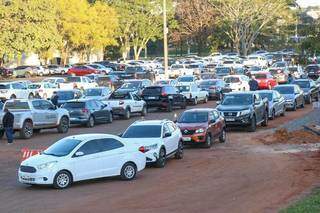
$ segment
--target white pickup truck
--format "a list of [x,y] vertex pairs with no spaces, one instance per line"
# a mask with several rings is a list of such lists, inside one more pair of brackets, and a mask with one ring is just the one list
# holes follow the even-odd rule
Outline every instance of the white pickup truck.
[[113,115],[118,115],[122,116],[126,119],[130,119],[131,115],[131,113],[141,113],[142,116],[145,116],[147,113],[147,106],[145,101],[140,98],[136,93],[128,92],[116,91],[111,94],[111,95],[107,101],[102,102],[113,108],[112,109]]
[[207,91],[204,91],[199,88],[197,84],[193,83],[189,85],[182,85],[176,86],[180,93],[180,94],[184,95],[186,99],[189,102],[191,102],[195,105],[197,105],[199,101],[204,101],[202,102],[207,103],[208,101],[209,95]]
[[67,77],[66,82],[62,83],[59,84],[59,88],[62,89],[86,89],[91,88],[98,87],[98,84],[87,77],[83,76],[69,76],[71,77]]
[[[14,131],[19,132],[21,138],[28,139],[32,137],[34,132],[40,132],[41,129],[57,128],[59,133],[64,133],[68,132],[70,124],[69,123],[69,112],[65,109],[60,108],[56,108],[50,101],[38,99],[36,100],[17,99],[13,100],[8,100],[4,105],[4,107],[9,109],[9,110],[14,116]],[[2,112],[0,115],[1,127],[0,136],[3,136],[3,127],[2,122],[4,113]]]

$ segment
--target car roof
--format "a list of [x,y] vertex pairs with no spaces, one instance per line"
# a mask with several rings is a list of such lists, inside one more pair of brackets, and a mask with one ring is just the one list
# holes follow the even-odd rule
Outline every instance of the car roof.
[[311,80],[309,79],[297,79],[293,81],[295,82],[304,81],[309,82]]
[[83,141],[95,139],[98,139],[102,137],[107,137],[116,138],[117,136],[109,134],[80,134],[78,135],[74,135],[66,137],[66,138],[79,140]]
[[242,77],[247,75],[226,75],[228,76],[224,76],[223,78],[234,77]]
[[215,110],[212,108],[193,108],[195,109],[190,109],[183,112],[207,112]]
[[225,95],[229,95],[244,94],[251,94],[252,95],[256,93],[256,91],[246,91],[240,92],[236,91],[238,92],[230,92],[225,94]]
[[272,74],[268,71],[251,71],[251,74]]
[[294,87],[297,85],[293,84],[286,84],[284,85],[278,85],[274,88],[281,87]]
[[259,91],[255,91],[258,93],[273,93],[274,90],[257,90]]
[[131,125],[141,126],[139,125],[161,125],[165,122],[167,122],[170,120],[139,120],[135,122]]

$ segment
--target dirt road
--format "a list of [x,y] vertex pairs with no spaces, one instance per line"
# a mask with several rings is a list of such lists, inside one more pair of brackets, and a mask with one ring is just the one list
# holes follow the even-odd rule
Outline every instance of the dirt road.
[[[275,212],[315,184],[319,182],[318,174],[319,158],[313,154],[281,154],[268,151],[267,147],[258,141],[256,137],[267,137],[271,129],[291,120],[302,117],[312,109],[308,105],[306,109],[287,113],[286,117],[282,117],[270,122],[269,127],[263,128],[259,127],[257,132],[253,133],[234,129],[228,132],[227,144],[216,144],[210,149],[202,149],[186,148],[184,160],[170,160],[164,169],[148,168],[138,175],[136,180],[132,182],[124,182],[114,178],[109,178],[83,182],[74,184],[71,188],[63,191],[56,190],[46,187],[32,187],[19,184],[16,177],[20,156],[19,150],[23,147],[36,148],[44,148],[66,135],[57,134],[55,130],[49,130],[40,133],[30,140],[16,140],[12,146],[8,146],[1,142],[0,149],[0,212],[137,212],[141,213],[148,212],[259,212]],[[139,117],[129,120],[117,120],[112,124],[98,126],[92,129],[77,127],[72,129],[67,135],[93,132],[117,134],[121,132],[132,122]],[[146,119],[173,118],[174,113],[163,113],[149,113]],[[214,107],[214,101],[204,105],[199,105],[196,107]],[[175,113],[182,112],[178,109]]]

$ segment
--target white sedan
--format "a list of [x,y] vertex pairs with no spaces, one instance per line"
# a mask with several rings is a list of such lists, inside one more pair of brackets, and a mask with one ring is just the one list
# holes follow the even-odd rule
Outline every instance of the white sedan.
[[52,145],[42,153],[31,157],[21,163],[18,173],[18,178],[21,183],[33,185],[35,184],[48,185],[53,185],[55,188],[62,189],[69,187],[73,182],[104,177],[115,176],[119,176],[124,180],[130,180],[134,179],[137,173],[145,168],[146,162],[146,157],[139,149],[139,145],[132,142],[126,142],[117,136],[106,134],[85,134],[81,135],[71,136],[62,139]]
[[250,91],[250,88],[249,83],[250,79],[247,76],[243,75],[229,75],[222,78],[226,82],[226,86],[232,89],[232,91]]
[[41,83],[36,83],[30,84],[28,85],[28,89],[34,93],[32,94],[36,94],[37,91],[38,93],[41,97],[45,99],[49,98],[54,94],[52,93],[58,89],[58,86],[55,84],[54,84],[47,82],[39,82]]

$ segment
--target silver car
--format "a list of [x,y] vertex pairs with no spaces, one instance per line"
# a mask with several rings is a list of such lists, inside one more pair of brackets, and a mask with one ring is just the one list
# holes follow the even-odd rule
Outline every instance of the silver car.
[[262,99],[267,98],[268,100],[268,106],[269,112],[268,114],[270,119],[273,120],[275,117],[280,115],[283,116],[285,115],[286,108],[285,104],[285,100],[283,96],[277,91],[273,90],[260,90],[258,92],[262,98]]

